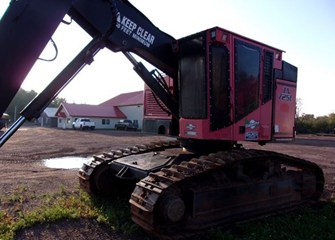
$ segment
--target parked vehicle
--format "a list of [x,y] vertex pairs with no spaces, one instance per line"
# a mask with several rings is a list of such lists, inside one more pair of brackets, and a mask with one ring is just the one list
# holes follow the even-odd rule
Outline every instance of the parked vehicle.
[[131,130],[137,130],[138,128],[138,126],[137,121],[127,120],[129,119],[123,119],[125,120],[120,120],[119,122],[115,124],[115,129],[120,130],[126,130],[124,131]]
[[89,129],[94,130],[95,128],[95,122],[92,121],[88,118],[79,118],[74,122],[73,123],[73,129],[80,129],[84,130],[85,129]]

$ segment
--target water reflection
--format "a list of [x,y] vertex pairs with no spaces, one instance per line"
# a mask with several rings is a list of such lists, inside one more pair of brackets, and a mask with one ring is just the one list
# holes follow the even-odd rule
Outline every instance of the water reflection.
[[87,157],[83,157],[70,156],[66,157],[52,158],[43,160],[43,164],[47,167],[49,168],[64,169],[77,169],[81,168],[83,163],[87,162],[90,159]]

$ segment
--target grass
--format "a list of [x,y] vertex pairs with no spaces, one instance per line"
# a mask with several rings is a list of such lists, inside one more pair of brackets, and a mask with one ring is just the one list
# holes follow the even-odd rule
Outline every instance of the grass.
[[37,198],[35,195],[29,196],[25,190],[19,190],[8,197],[1,199],[0,218],[0,240],[13,239],[15,232],[32,226],[40,223],[53,222],[62,219],[95,218],[98,222],[107,224],[115,231],[128,235],[134,234],[140,232],[140,228],[131,222],[129,207],[127,206],[128,200],[120,198],[108,201],[103,199],[93,199],[86,193],[81,191],[75,192],[68,192],[63,187],[59,192],[51,194],[45,194],[38,197],[39,199],[38,207],[31,209],[24,207],[25,203],[29,202],[31,198],[29,197]]
[[229,229],[212,231],[206,238],[202,237],[198,239],[236,240],[331,240],[335,239],[335,202],[330,202],[316,208],[305,208],[283,215],[271,217],[245,224],[237,225]]
[[[92,199],[87,193],[80,191],[73,192],[67,191],[64,186],[56,193],[39,196],[32,192],[27,191],[24,186],[11,195],[1,199],[0,218],[0,239],[12,239],[17,231],[30,227],[36,224],[56,221],[62,219],[94,218],[99,222],[107,224],[115,231],[131,236],[140,235],[144,236],[143,231],[136,225],[131,220],[128,199],[124,199],[120,198],[111,200],[97,199]],[[227,229],[213,230],[197,239],[248,240],[296,240],[300,239],[309,240],[327,240],[335,239],[335,202],[330,202],[315,208],[307,208],[296,211],[292,213],[256,221],[246,224],[236,225]],[[38,200],[38,206],[30,208],[25,206],[30,202]]]

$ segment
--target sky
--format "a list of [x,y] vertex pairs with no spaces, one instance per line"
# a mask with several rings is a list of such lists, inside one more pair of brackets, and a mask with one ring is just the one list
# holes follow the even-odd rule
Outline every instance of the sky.
[[[171,0],[167,1],[147,0],[130,0],[130,2],[146,15],[158,28],[177,39],[212,27],[218,26],[275,47],[284,50],[283,60],[288,62],[298,67],[298,84],[297,97],[301,99],[302,106],[301,113],[310,114],[321,116],[335,113],[335,31],[335,1],[331,0],[210,0],[203,1],[195,0]],[[59,95],[71,103],[99,104],[121,93],[143,90],[144,83],[134,71],[128,60],[120,53],[115,53],[104,49],[96,55],[92,64],[85,67]],[[56,43],[59,51],[57,59],[51,63],[38,60],[22,84],[22,88],[39,92],[43,90],[48,84],[92,38],[76,24],[69,25],[61,24],[52,37]],[[42,58],[53,58],[55,49],[49,43],[41,55]],[[2,16],[9,3],[9,0],[0,0],[0,16]]]

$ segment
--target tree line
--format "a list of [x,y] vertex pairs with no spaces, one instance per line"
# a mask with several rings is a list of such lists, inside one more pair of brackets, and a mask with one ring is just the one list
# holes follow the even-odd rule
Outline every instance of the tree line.
[[[30,102],[36,97],[38,93],[37,92],[33,90],[27,91],[21,88],[20,88],[16,95],[8,107],[5,112],[10,116],[11,121],[15,121],[19,116],[21,111],[25,108],[26,105]],[[50,104],[48,107],[58,107],[62,102],[66,102],[66,98],[62,98],[56,97]]]
[[298,133],[305,134],[326,133],[334,133],[335,127],[335,113],[332,113],[327,116],[322,116],[316,117],[312,114],[302,114],[302,116],[296,117],[295,120],[295,124],[296,132]]

